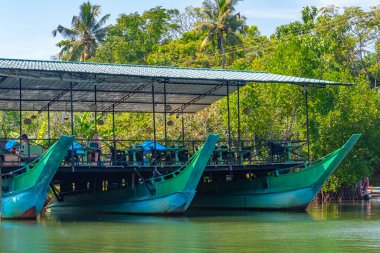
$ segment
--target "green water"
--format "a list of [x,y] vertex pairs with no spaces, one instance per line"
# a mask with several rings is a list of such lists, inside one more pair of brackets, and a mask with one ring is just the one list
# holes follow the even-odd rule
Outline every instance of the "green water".
[[306,212],[261,212],[219,211],[190,211],[186,216],[168,217],[94,215],[46,214],[37,221],[1,221],[0,226],[0,252],[132,252],[286,252],[380,252],[380,200],[374,199],[368,202],[316,205],[311,205]]

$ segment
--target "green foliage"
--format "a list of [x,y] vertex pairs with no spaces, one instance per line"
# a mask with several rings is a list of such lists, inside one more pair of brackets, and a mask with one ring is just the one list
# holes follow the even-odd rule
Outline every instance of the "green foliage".
[[179,28],[177,25],[171,22],[172,15],[175,10],[167,10],[161,7],[156,7],[146,11],[141,15],[137,13],[125,14],[120,15],[115,25],[110,26],[109,34],[103,44],[99,48],[96,56],[92,61],[123,63],[142,64],[146,63],[146,59],[154,46],[163,43],[169,39],[172,32]]

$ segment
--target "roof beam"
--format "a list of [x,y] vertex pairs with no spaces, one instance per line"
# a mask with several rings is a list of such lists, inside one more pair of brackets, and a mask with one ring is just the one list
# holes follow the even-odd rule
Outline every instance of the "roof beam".
[[[105,90],[97,89],[97,93],[118,93],[135,92],[135,94],[151,94],[151,91],[139,91],[119,90]],[[66,89],[60,88],[52,88],[45,87],[41,88],[23,88],[23,91],[52,91],[57,92],[62,91],[66,91]],[[166,95],[179,95],[192,96],[196,96],[203,95],[203,93],[199,93],[193,92],[189,93],[183,92],[166,92]],[[93,92],[93,89],[74,89],[73,92]],[[14,88],[0,87],[0,91],[5,90],[9,91],[10,90],[19,91],[19,88]],[[221,97],[225,97],[225,94],[213,94],[209,96]],[[157,91],[159,92],[155,92],[155,94],[162,95],[164,95],[164,92]]]
[[71,87],[72,88],[69,88],[63,91],[55,97],[47,104],[38,110],[38,114],[42,113],[43,111],[47,110],[48,106],[49,107],[57,101],[67,93],[74,87],[79,83],[73,83]]
[[129,93],[119,100],[104,110],[104,111],[109,112],[113,110],[114,108],[115,107],[119,105],[124,102],[138,92],[142,90],[146,87],[148,86],[145,84],[143,85],[141,85],[138,87],[133,91]]
[[[25,72],[18,72],[14,71],[10,72],[5,72],[0,70],[0,75],[16,78],[28,79],[33,80],[58,81],[72,82],[85,83],[95,85],[108,85],[106,84],[115,85],[124,85],[129,84],[134,82],[128,82],[125,80],[138,80],[138,82],[151,83],[153,77],[145,76],[135,76],[119,74],[101,74],[101,76],[110,77],[116,77],[124,79],[119,82],[109,81],[105,78],[100,78],[94,79],[82,77],[76,77],[75,73],[63,72],[58,73],[53,71],[51,71],[57,75],[53,76],[54,75],[46,76],[38,76],[31,75],[31,72],[23,71]],[[201,85],[214,85],[226,82],[225,80],[200,78],[195,79],[180,77],[175,77],[177,78],[167,79],[169,84],[178,84]],[[234,83],[242,82],[245,80],[232,80],[230,86],[238,86]],[[36,73],[42,74],[46,72],[51,73],[48,71],[40,71]],[[200,82],[208,82],[210,83],[199,83]],[[264,80],[263,83],[267,83]]]
[[214,92],[218,90],[224,86],[224,84],[222,84],[214,87],[205,93],[201,95],[200,95],[195,98],[184,104],[180,107],[172,111],[172,113],[178,113],[182,111],[189,106],[196,103],[196,102],[205,97],[208,95],[210,95]]

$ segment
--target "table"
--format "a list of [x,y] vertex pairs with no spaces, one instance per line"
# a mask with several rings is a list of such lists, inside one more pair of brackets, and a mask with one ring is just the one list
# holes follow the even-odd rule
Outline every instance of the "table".
[[223,165],[224,163],[223,156],[223,152],[229,151],[229,148],[227,147],[217,147],[214,149],[214,153],[215,151],[218,155],[217,165],[218,164]]
[[132,164],[133,166],[137,166],[138,165],[137,156],[136,157],[137,152],[140,152],[144,150],[145,149],[141,146],[140,145],[136,146],[133,143],[132,147],[128,148],[126,151],[127,154],[129,154],[129,152],[132,152]]
[[238,149],[234,150],[237,154],[238,152],[240,164],[243,164],[244,160],[244,155],[249,153],[253,151],[251,149],[247,149],[237,148]]
[[292,161],[291,155],[293,151],[301,147],[301,145],[297,145],[293,143],[290,141],[286,143],[285,148],[287,151],[287,161]]
[[174,152],[175,156],[175,163],[173,164],[177,165],[180,165],[179,154],[179,152],[186,150],[186,148],[184,147],[180,147],[182,146],[175,145],[175,147],[167,147],[165,150],[165,151],[170,152]]

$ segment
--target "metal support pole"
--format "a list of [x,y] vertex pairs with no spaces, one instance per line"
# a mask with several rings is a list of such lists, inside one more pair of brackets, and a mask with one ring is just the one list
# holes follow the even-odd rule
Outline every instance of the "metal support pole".
[[229,157],[229,162],[231,165],[231,156],[232,152],[231,147],[231,132],[230,111],[230,107],[229,90],[229,82],[227,82],[227,103],[228,123],[228,141]]
[[[70,104],[71,122],[71,134],[74,135],[74,117],[73,100],[73,84],[74,83],[70,82]],[[74,142],[72,145],[71,160],[72,172],[74,172]]]
[[306,114],[306,121],[307,135],[307,139],[308,155],[308,163],[310,160],[310,143],[309,126],[309,119],[308,106],[308,89],[307,85],[304,85],[305,100]]
[[167,117],[166,100],[166,82],[164,82],[164,138],[165,146],[167,146]]
[[116,153],[117,155],[116,146],[116,141],[115,124],[115,105],[112,105],[112,124],[113,140],[114,156],[114,163],[115,165],[117,160]]
[[48,125],[48,144],[50,147],[51,142],[51,138],[50,127],[50,105],[48,105],[47,109]]
[[97,132],[97,87],[95,84],[94,89],[95,94],[94,97],[95,108],[94,117],[95,117],[94,122],[95,132]]
[[20,77],[19,82],[19,131],[20,145],[21,143],[22,127],[22,81]]
[[74,135],[74,117],[73,100],[73,84],[71,81],[70,86],[70,106],[71,122],[71,134]]
[[242,145],[241,144],[241,132],[240,111],[240,82],[239,85],[237,87],[237,110],[238,126],[238,149],[240,149]]
[[152,84],[152,106],[153,118],[153,122],[154,138],[154,157],[156,160],[156,125],[155,104],[155,91],[154,84]]
[[182,125],[181,123],[182,127],[182,145],[184,148],[185,144],[185,136],[184,121],[184,113],[182,109],[181,111],[181,115]]

